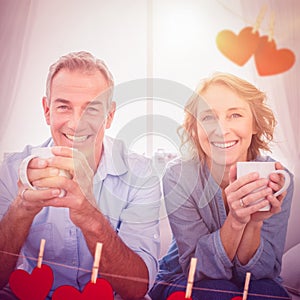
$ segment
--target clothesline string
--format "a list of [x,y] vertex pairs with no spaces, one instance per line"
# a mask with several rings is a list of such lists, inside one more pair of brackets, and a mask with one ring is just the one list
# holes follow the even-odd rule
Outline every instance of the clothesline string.
[[[49,265],[49,266],[53,265],[80,271],[88,273],[91,273],[91,270],[89,270],[82,268],[67,265],[43,259],[43,263]],[[107,276],[116,278],[129,280],[141,282],[148,283],[148,281],[144,279],[135,277],[125,276],[101,272],[101,274]],[[206,288],[202,288],[196,287],[194,285],[193,290],[197,290],[213,292],[222,293],[226,293],[237,294],[235,295],[240,296],[244,293],[240,292],[222,290]],[[248,293],[248,296],[251,296],[262,297],[262,299],[270,298],[275,299],[280,299],[289,300],[289,297],[273,296],[269,295],[261,294]],[[38,261],[38,259],[33,257],[30,257],[5,251],[0,250],[0,254],[1,253],[8,255],[15,256],[21,258],[25,258],[34,261]],[[184,289],[186,288],[186,286],[170,283],[158,281],[154,282],[163,285],[172,286]]]
[[[236,16],[246,24],[248,25],[255,26],[255,18],[252,20],[247,20],[246,18],[239,14],[237,12],[230,8],[220,0],[216,0],[222,7],[231,13]],[[266,26],[262,26],[261,24],[259,29],[260,29],[265,32],[269,33],[270,31],[270,21],[269,24]],[[272,23],[275,17],[275,16],[274,12],[272,12],[270,17]],[[273,26],[272,35],[274,35],[274,24]]]

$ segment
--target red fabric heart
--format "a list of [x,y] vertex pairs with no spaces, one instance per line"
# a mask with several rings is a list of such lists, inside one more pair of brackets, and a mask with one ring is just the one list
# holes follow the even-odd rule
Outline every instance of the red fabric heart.
[[237,36],[232,31],[226,30],[220,32],[217,36],[216,41],[218,49],[229,59],[235,63],[240,66],[244,65],[255,52],[258,46],[259,42],[259,35],[257,31],[254,33],[252,32],[253,28],[251,27],[247,27],[243,28]]
[[175,292],[168,296],[167,300],[188,300],[188,299],[192,300],[192,298],[185,298],[185,292],[183,291],[178,291],[176,292]]
[[240,300],[244,299],[240,296],[236,296],[232,298],[230,299],[232,300]]
[[41,268],[35,267],[31,274],[30,274],[23,270],[15,270],[11,275],[9,280],[9,284],[11,289],[16,296],[21,300],[40,300],[46,298],[52,286],[54,277],[53,276],[53,271],[49,266],[42,264]]
[[274,40],[268,41],[268,36],[263,36],[260,38],[260,42],[255,54],[255,61],[258,74],[262,76],[279,74],[286,71],[292,67],[295,62],[295,55],[291,50],[287,49],[282,49],[276,50],[276,44]]
[[78,291],[75,287],[65,285],[60,287],[56,289],[52,296],[52,300],[64,300],[68,299],[77,300],[113,300],[114,298],[113,294],[113,290],[111,286],[107,280],[100,278],[102,279],[97,279],[96,283],[89,282],[85,286],[82,292]]

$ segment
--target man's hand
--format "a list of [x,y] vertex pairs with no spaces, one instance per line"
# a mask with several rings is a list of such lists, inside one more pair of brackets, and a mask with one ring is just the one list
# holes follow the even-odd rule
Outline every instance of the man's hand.
[[[58,197],[61,191],[60,189],[56,188],[49,188],[38,190],[34,190],[29,188],[25,185],[19,180],[18,183],[19,190],[17,199],[16,204],[25,209],[27,214],[32,214],[34,217],[45,205],[45,201]],[[44,179],[45,178],[53,176],[58,176],[59,172],[58,168],[53,168],[49,167],[46,160],[38,157],[31,159],[25,171],[27,174],[28,181],[32,184],[35,181]]]
[[[66,190],[66,195],[60,199],[59,197],[43,199],[44,206],[62,207],[66,207],[70,209],[70,217],[74,224],[80,227],[80,225],[87,221],[88,214],[96,209],[95,199],[93,193],[93,180],[94,172],[90,167],[84,155],[80,152],[71,148],[63,147],[53,147],[52,152],[55,156],[47,159],[47,169],[42,171],[44,176],[42,177],[40,171],[39,177],[32,172],[28,178],[33,179],[32,184],[39,188],[43,188],[47,187],[55,190],[60,189]],[[58,175],[61,168],[71,174],[70,178]]]

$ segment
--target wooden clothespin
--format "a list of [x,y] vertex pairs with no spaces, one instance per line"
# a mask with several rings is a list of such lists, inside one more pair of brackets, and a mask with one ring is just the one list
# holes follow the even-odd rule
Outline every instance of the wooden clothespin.
[[273,12],[272,11],[269,24],[269,28],[268,41],[271,42],[273,40],[274,36],[275,19],[275,13]]
[[252,33],[254,34],[257,30],[258,31],[262,21],[265,15],[267,9],[267,5],[263,5],[261,8],[260,12],[253,27]]
[[247,300],[248,293],[250,280],[251,274],[252,273],[248,272],[247,271],[246,276],[244,287],[243,296],[242,300]]
[[41,239],[39,253],[38,257],[37,266],[39,268],[41,268],[42,264],[44,251],[45,245],[46,240],[45,239]]
[[191,298],[192,290],[194,281],[194,277],[195,271],[196,270],[197,258],[191,258],[189,273],[188,278],[186,290],[185,297],[187,299]]
[[95,284],[97,280],[98,274],[99,265],[102,249],[103,244],[98,242],[97,242],[95,251],[93,267],[92,272],[91,278],[91,282]]

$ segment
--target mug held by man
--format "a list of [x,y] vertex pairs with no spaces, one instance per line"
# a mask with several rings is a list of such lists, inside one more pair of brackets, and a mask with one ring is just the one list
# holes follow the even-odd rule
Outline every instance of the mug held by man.
[[[38,157],[46,159],[54,156],[51,150],[51,148],[45,147],[41,148],[33,148],[30,156],[26,157],[22,162],[19,169],[19,173],[21,182],[29,189],[34,189],[32,190],[40,189],[42,189],[32,185],[27,176],[27,168],[29,163],[33,158]],[[71,178],[71,174],[66,170],[60,168],[58,176],[63,176],[69,178]],[[66,191],[62,189],[60,195],[57,197],[61,198],[65,196],[66,195]],[[76,151],[76,148],[72,150]]]

